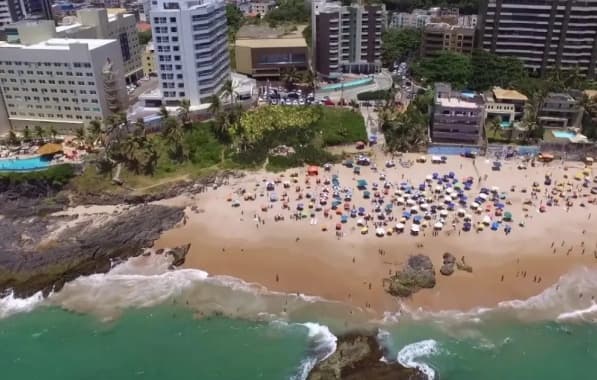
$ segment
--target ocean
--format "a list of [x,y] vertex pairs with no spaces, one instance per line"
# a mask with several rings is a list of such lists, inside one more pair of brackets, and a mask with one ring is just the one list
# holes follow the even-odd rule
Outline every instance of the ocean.
[[[185,269],[169,272],[162,258],[139,258],[114,268],[110,273],[79,278],[45,300],[39,294],[24,300],[8,296],[0,300],[0,368],[4,379],[196,379],[209,380],[262,379],[269,380],[304,379],[309,368],[335,350],[335,334],[349,327],[338,317],[343,314],[343,306],[314,298],[268,292],[262,288],[226,277],[213,278],[200,271]],[[414,311],[386,315],[383,321],[362,321],[362,316],[355,317],[351,324],[380,327],[379,340],[388,350],[388,360],[397,360],[405,365],[419,367],[434,379],[480,380],[507,379],[594,379],[597,363],[597,307],[589,294],[597,292],[597,273],[580,269],[563,277],[557,285],[528,300],[506,302],[493,309],[481,309],[468,312],[444,312],[432,314]]]

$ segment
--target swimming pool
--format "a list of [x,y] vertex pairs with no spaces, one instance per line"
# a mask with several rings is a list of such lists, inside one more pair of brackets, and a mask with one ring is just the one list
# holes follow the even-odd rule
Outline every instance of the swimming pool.
[[323,91],[335,91],[343,89],[347,89],[360,86],[367,85],[373,83],[373,78],[367,77],[369,78],[365,78],[339,83],[333,84],[321,87],[320,90]]
[[577,135],[573,132],[561,130],[555,130],[551,133],[557,138],[570,139],[575,137]]
[[19,159],[0,159],[0,171],[31,171],[43,169],[49,167],[50,161],[39,156],[34,157]]
[[456,146],[444,145],[446,146],[434,145],[436,146],[431,146],[427,148],[427,153],[431,155],[463,155],[468,152],[474,153],[475,154],[479,154],[479,148],[475,147],[467,146]]

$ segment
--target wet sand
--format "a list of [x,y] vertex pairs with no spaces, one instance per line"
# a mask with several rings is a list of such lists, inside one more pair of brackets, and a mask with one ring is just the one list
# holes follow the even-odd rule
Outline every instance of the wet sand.
[[[595,222],[590,216],[597,217],[597,207],[592,203],[580,208],[580,198],[569,211],[563,205],[548,208],[547,213],[538,213],[539,199],[524,212],[522,202],[530,196],[519,191],[524,186],[530,190],[533,180],[543,184],[544,175],[549,172],[557,182],[566,174],[571,178],[584,167],[580,164],[566,163],[567,171],[560,162],[521,171],[516,168],[517,161],[506,162],[500,172],[491,171],[491,162],[483,159],[472,160],[452,156],[445,165],[417,164],[410,168],[385,169],[389,180],[396,182],[407,180],[418,185],[429,173],[455,171],[459,178],[469,175],[475,177],[475,191],[478,177],[489,176],[481,182],[484,187],[499,186],[513,203],[506,208],[512,211],[516,222],[525,218],[525,227],[514,226],[511,234],[506,236],[503,231],[459,232],[446,223],[446,229],[434,237],[429,229],[417,236],[408,233],[377,238],[372,227],[368,235],[361,235],[352,219],[345,228],[345,236],[337,240],[333,228],[338,218],[325,222],[319,214],[318,225],[311,225],[308,218],[300,221],[290,220],[290,210],[281,210],[280,202],[266,212],[260,210],[266,199],[261,197],[254,201],[241,201],[241,207],[233,208],[226,199],[239,187],[251,188],[263,179],[273,180],[277,175],[262,173],[251,174],[235,183],[191,197],[183,196],[161,202],[188,205],[186,222],[164,234],[155,247],[170,247],[188,242],[192,244],[185,266],[204,270],[214,275],[226,275],[261,284],[272,290],[311,295],[344,302],[379,313],[400,310],[400,301],[383,291],[382,279],[401,267],[410,254],[421,253],[430,256],[438,274],[435,288],[421,291],[405,302],[407,307],[427,310],[467,309],[494,306],[501,301],[527,298],[554,284],[560,276],[579,266],[597,267],[597,236],[592,232]],[[464,256],[466,263],[473,267],[473,273],[458,271],[448,278],[439,274],[443,252],[451,252],[459,259]],[[354,186],[355,177],[349,169],[336,165],[331,172],[340,176],[341,185]],[[377,182],[380,174],[365,168],[358,177]],[[370,203],[355,195],[355,204],[369,208]],[[304,187],[304,170],[293,170],[299,173],[299,184]],[[291,205],[296,204],[294,185],[288,191],[291,196]],[[284,214],[285,221],[274,222],[274,214]],[[381,155],[376,159],[381,171],[384,159]],[[258,215],[266,224],[257,224],[253,216]],[[322,223],[327,223],[328,231],[321,231]],[[516,192],[509,192],[511,185],[517,186]],[[570,179],[574,188],[580,184]],[[279,184],[277,193],[284,192]]]

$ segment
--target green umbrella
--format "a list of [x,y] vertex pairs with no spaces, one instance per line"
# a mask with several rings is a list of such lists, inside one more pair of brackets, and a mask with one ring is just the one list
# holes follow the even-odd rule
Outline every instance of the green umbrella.
[[504,213],[504,215],[503,219],[507,221],[513,220],[512,219],[512,213],[508,211]]

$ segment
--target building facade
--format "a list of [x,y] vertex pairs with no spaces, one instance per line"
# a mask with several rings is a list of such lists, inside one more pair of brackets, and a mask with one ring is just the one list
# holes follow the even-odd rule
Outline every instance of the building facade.
[[146,76],[157,76],[155,61],[155,51],[153,43],[149,42],[146,46],[142,57],[143,67],[143,71]]
[[327,78],[339,77],[343,73],[362,73],[367,74],[376,72],[381,69],[381,35],[387,20],[385,5],[381,4],[369,5],[352,4],[347,6],[337,2],[327,2],[323,0],[313,0],[312,5],[312,40],[313,60],[315,69],[320,76]]
[[219,93],[223,85],[230,77],[227,27],[225,11],[225,0],[152,0],[151,15],[153,42],[156,53],[156,62],[164,104],[175,106],[183,99],[189,99],[192,106],[208,103],[211,97]]
[[124,68],[118,43],[114,40],[86,39],[63,39],[54,38],[37,43],[23,44],[0,43],[0,87],[10,124],[14,129],[21,130],[27,126],[31,128],[37,126],[46,127],[52,126],[60,130],[70,131],[86,125],[92,120],[102,120],[116,112],[127,109],[127,97],[124,76]]
[[573,69],[577,67],[581,73],[591,78],[595,77],[597,54],[597,0],[484,0],[481,7],[478,24],[478,47],[499,55],[519,58],[527,68],[541,75],[552,69]]
[[125,70],[126,82],[135,82],[143,76],[141,56],[142,56],[142,48],[139,42],[136,26],[136,19],[134,15],[130,13],[109,13],[105,8],[85,9],[77,11],[77,21],[67,25],[61,25],[56,28],[56,36],[66,38],[83,38],[116,39],[120,46]]
[[575,97],[567,93],[549,93],[543,101],[541,105],[538,117],[538,124],[545,129],[563,129],[580,127],[583,114],[583,109],[578,99],[581,95],[581,92]]
[[454,91],[449,84],[440,83],[436,83],[436,87],[430,129],[431,138],[433,142],[448,143],[471,144],[476,145],[480,143],[484,126],[485,116],[483,100],[481,96],[475,93],[466,93]]
[[475,29],[473,28],[450,25],[446,23],[430,23],[425,26],[422,36],[421,49],[421,55],[427,57],[435,55],[443,51],[447,51],[464,54],[471,54],[474,48]]

